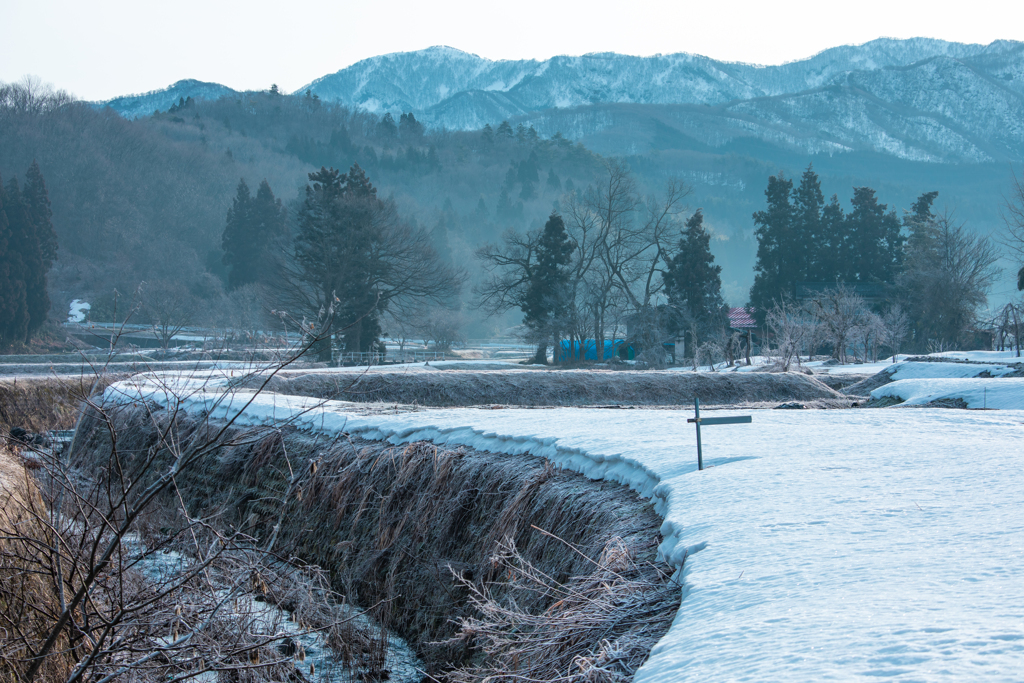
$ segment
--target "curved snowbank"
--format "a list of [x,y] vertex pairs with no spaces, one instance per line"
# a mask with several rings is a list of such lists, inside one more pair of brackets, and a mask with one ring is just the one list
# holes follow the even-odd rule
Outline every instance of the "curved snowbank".
[[[927,405],[940,400],[954,400],[959,399],[965,402],[968,408],[1010,409],[1017,410],[1024,409],[1024,378],[979,378],[969,376],[965,378],[941,378],[901,379],[878,388],[871,392],[871,398],[878,399],[887,397],[901,399],[904,406]],[[983,368],[986,366],[964,365],[963,368]],[[929,362],[921,365],[934,365]]]

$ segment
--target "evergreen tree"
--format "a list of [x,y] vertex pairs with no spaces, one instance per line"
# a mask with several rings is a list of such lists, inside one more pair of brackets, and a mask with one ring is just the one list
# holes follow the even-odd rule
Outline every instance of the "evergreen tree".
[[562,217],[552,212],[537,243],[535,264],[531,271],[523,304],[524,324],[534,333],[539,343],[536,361],[542,363],[546,362],[546,340],[553,336],[557,337],[561,326],[565,321],[568,303],[568,266],[575,248],[566,230]]
[[2,182],[0,182],[0,345],[7,345],[22,338],[22,324],[27,330],[28,318],[24,281],[21,276],[22,265],[18,256],[14,249],[14,239],[7,216],[8,201]]
[[538,158],[535,151],[531,151],[529,157],[518,165],[517,174],[516,178],[519,182],[524,184],[528,182],[534,184],[539,182]]
[[489,145],[494,142],[494,133],[493,129],[490,124],[486,124],[482,130],[481,137],[484,142]]
[[[332,168],[309,174],[311,184],[307,186],[304,201],[298,215],[298,233],[295,240],[295,258],[304,280],[315,285],[321,309],[334,309],[333,330],[342,330],[344,350],[348,352],[366,351],[375,346],[381,331],[379,301],[372,282],[373,213],[379,206],[376,190],[357,163],[345,175]],[[330,360],[330,344],[325,341],[316,351],[319,359]]]
[[52,223],[52,213],[46,184],[37,162],[33,161],[26,174],[26,183],[23,194],[26,210],[34,235],[30,245],[34,252],[34,267],[26,273],[26,292],[29,315],[28,336],[34,334],[44,323],[51,306],[48,291],[47,275],[57,257],[58,245],[57,236]]
[[829,202],[822,211],[821,228],[817,252],[817,266],[814,281],[830,283],[847,280],[849,273],[848,262],[849,241],[847,233],[848,222],[837,195],[833,194]]
[[[38,273],[43,269],[42,253],[17,179],[12,177],[5,188],[4,209],[7,217],[9,238],[7,255],[11,273],[11,282],[14,288],[10,295],[11,303],[11,317],[6,322],[5,342],[10,343],[16,341],[27,341],[32,331],[30,326],[33,318],[29,304],[30,296],[29,287],[39,287]],[[41,281],[45,287],[45,270]]]
[[225,229],[222,236],[223,264],[229,268],[228,283],[230,289],[234,289],[244,284],[255,281],[257,275],[251,270],[255,259],[253,254],[254,246],[251,236],[252,222],[252,197],[244,178],[241,178],[232,205],[228,210]]
[[[702,209],[698,209],[686,223],[675,254],[667,259],[667,270],[662,274],[670,307],[673,311],[676,331],[689,331],[689,323],[693,322],[702,336],[721,324],[721,311],[725,304],[721,294],[721,266],[715,264],[710,248],[710,234],[704,229]],[[691,338],[691,349],[700,340]]]
[[820,180],[810,164],[803,174],[799,185],[793,193],[794,214],[793,231],[793,268],[795,278],[799,281],[819,281],[825,279],[821,267],[824,256],[821,252],[825,246],[822,231],[822,213],[824,205],[824,199],[820,186]]
[[496,204],[496,215],[499,220],[510,220],[513,216],[513,209],[508,191],[505,187],[503,187]]
[[228,280],[229,289],[235,289],[243,285],[262,281],[272,269],[275,255],[280,249],[287,237],[286,213],[281,201],[275,197],[267,181],[263,180],[259,185],[256,196],[252,197],[245,180],[241,178],[232,206],[228,211],[225,229],[222,237],[223,263],[229,267]]
[[855,187],[851,203],[854,209],[847,217],[847,231],[850,241],[849,253],[850,279],[859,282],[893,282],[903,263],[903,239],[895,212],[887,212],[887,205],[878,202],[873,189],[866,187]]
[[942,271],[941,234],[931,207],[939,192],[930,192],[920,195],[908,213],[904,215],[903,223],[908,233],[905,268],[900,277],[900,287],[911,328],[913,339],[921,346],[920,341],[936,337],[935,321],[941,320],[944,303],[928,290],[936,288],[936,274]]
[[508,121],[502,121],[496,131],[496,138],[503,140],[508,140],[512,139],[514,135],[513,130]]
[[753,218],[756,225],[755,233],[758,239],[757,260],[755,266],[755,278],[750,293],[750,303],[759,322],[763,322],[763,317],[776,301],[780,301],[791,294],[796,275],[793,269],[793,234],[794,212],[790,199],[794,184],[780,173],[776,176],[770,176],[765,194],[767,201],[767,210],[755,212]]
[[489,211],[483,196],[482,194],[478,200],[478,204],[474,211],[473,218],[475,222],[486,222],[490,217]]
[[908,257],[913,254],[915,258],[920,258],[920,254],[927,253],[934,241],[937,231],[935,223],[935,216],[932,210],[932,206],[938,195],[938,191],[932,191],[919,196],[912,206],[911,211],[904,215],[903,224],[907,231],[907,241],[906,246]]
[[535,194],[535,190],[533,182],[527,180],[523,182],[521,191],[519,196],[523,201],[528,201],[534,198]]
[[546,186],[548,190],[556,193],[561,192],[562,186],[560,179],[555,173],[553,166],[549,171],[546,182]]
[[899,277],[899,290],[911,324],[915,346],[922,351],[930,341],[952,344],[962,343],[975,323],[978,309],[985,304],[987,292],[1000,272],[995,266],[1001,254],[986,237],[975,234],[964,225],[955,223],[950,213],[935,215],[930,209],[938,193],[930,192],[920,196],[903,220],[910,233],[907,243],[905,267]]
[[401,114],[398,126],[398,131],[403,140],[414,142],[419,140],[424,135],[424,128],[422,124],[416,120],[415,115],[411,112]]
[[390,112],[387,112],[381,119],[377,126],[377,133],[379,137],[385,140],[391,140],[398,136],[398,128],[395,123],[394,119]]
[[436,147],[432,144],[429,148],[426,159],[428,168],[432,171],[438,171],[441,167],[441,162]]

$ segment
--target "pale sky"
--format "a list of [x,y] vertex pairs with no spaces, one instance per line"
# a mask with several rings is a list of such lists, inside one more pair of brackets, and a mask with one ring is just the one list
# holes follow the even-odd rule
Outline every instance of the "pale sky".
[[316,78],[378,54],[447,45],[492,59],[547,58],[556,55],[608,51],[638,55],[690,52],[722,60],[776,64],[808,57],[831,46],[862,43],[883,36],[901,38],[920,36],[986,44],[996,39],[1024,40],[1024,0],[847,0],[841,3],[827,0],[594,0],[590,2],[561,2],[557,0],[512,0],[500,3],[463,0],[393,0],[388,2],[308,0],[279,1],[163,0],[0,0],[4,39],[0,43],[0,81],[14,81],[30,74],[85,99],[96,100],[161,88],[185,77],[217,82],[238,89],[265,89],[273,82],[289,93]]

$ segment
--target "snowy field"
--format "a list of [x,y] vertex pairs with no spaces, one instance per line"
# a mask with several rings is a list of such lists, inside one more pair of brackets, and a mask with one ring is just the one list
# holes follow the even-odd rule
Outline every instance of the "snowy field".
[[[834,411],[754,411],[752,425],[709,426],[703,430],[706,470],[697,473],[694,430],[686,412],[660,410],[544,409],[441,409],[391,415],[359,416],[337,403],[314,405],[308,399],[263,394],[249,406],[241,422],[270,422],[295,416],[310,429],[402,443],[422,439],[492,451],[542,456],[591,478],[622,481],[652,500],[664,519],[662,553],[676,568],[683,564],[684,599],[676,621],[637,676],[635,681],[840,680],[881,677],[903,681],[1021,681],[1024,659],[1024,411],[974,411],[906,408]],[[217,417],[236,413],[247,396],[241,393],[226,401],[197,392],[188,403]],[[149,385],[141,392],[162,401],[162,392]]]

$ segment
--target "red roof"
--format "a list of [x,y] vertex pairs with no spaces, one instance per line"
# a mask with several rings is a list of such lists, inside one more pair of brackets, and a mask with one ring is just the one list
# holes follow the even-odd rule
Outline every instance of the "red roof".
[[738,308],[730,308],[728,314],[729,322],[729,326],[734,329],[743,329],[752,328],[756,329],[757,325],[749,309],[736,307]]

